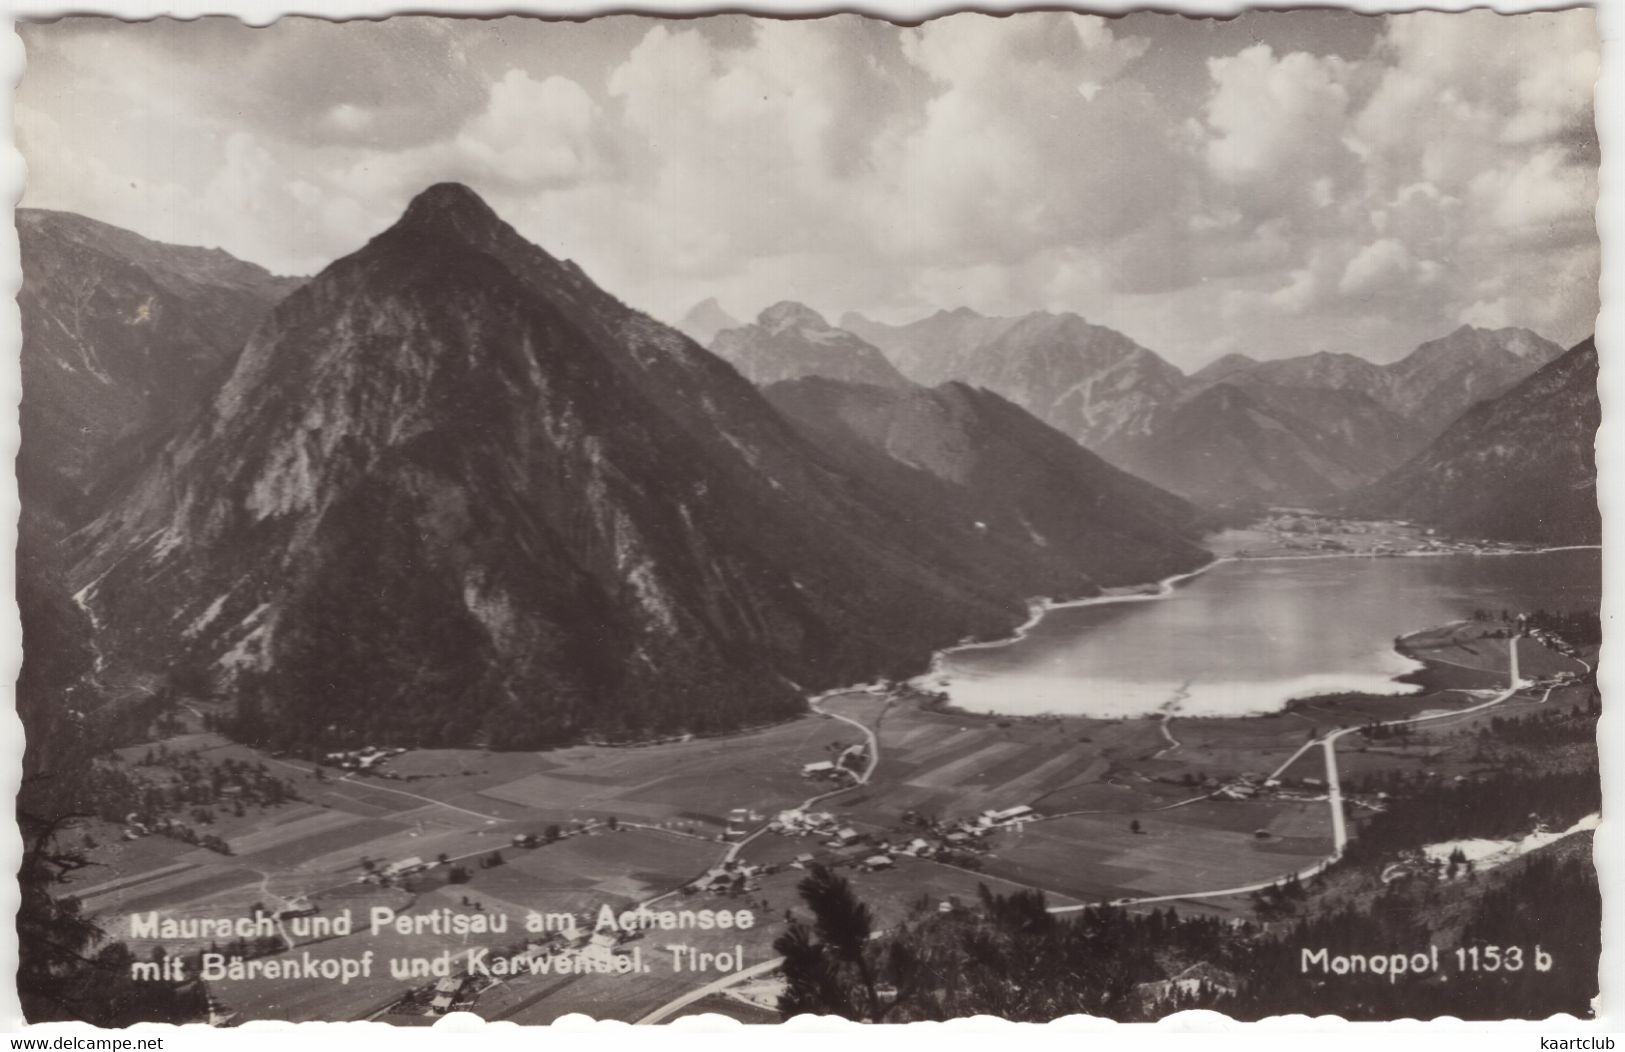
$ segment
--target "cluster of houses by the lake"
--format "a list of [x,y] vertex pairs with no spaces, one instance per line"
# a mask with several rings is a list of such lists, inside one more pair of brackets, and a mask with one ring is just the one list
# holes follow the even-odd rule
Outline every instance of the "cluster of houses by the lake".
[[325,755],[324,760],[327,764],[341,769],[363,773],[380,773],[382,764],[392,757],[403,754],[408,750],[402,747],[396,747],[387,749],[375,746],[365,746],[359,749],[330,752]]
[[[834,813],[797,808],[781,811],[768,823],[767,830],[781,837],[817,837],[823,846],[841,852],[840,863],[859,865],[871,871],[889,868],[896,857],[938,858],[960,851],[979,851],[984,839],[998,830],[1016,828],[1041,817],[1030,805],[1015,805],[1007,808],[986,810],[974,818],[940,821],[928,820],[912,812],[905,814],[903,823],[919,831],[916,836],[891,838],[863,832],[843,822]],[[793,865],[806,866],[818,857],[809,852],[798,855]]]

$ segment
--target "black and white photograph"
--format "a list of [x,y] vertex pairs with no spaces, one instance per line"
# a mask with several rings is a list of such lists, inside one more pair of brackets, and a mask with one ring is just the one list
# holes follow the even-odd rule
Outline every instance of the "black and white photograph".
[[1597,872],[1604,521],[1598,505],[1599,11],[1272,11],[1217,17],[1052,9],[891,21],[870,15],[394,15],[366,20],[46,17],[21,20],[13,137],[26,170],[14,215],[21,269],[15,592],[21,627],[17,995],[27,1024],[382,1022],[724,1019],[773,1025],[811,1014],[884,1025],[960,1019],[1155,1021],[1196,1009],[1242,1023],[1294,1015],[1360,1021],[1598,1019],[1604,907]]

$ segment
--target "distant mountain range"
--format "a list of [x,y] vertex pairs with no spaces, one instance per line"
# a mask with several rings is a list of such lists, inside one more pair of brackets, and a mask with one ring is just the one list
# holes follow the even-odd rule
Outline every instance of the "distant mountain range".
[[135,469],[184,424],[227,375],[250,331],[299,280],[279,277],[218,250],[162,245],[116,227],[69,213],[20,208],[16,214],[24,281],[18,295],[23,332],[20,475],[30,479],[36,499],[51,504],[53,514],[74,525],[82,519],[89,494]]
[[1544,543],[1600,543],[1601,525],[1596,492],[1595,436],[1602,417],[1597,389],[1598,361],[1594,340],[1588,338],[1500,396],[1475,404],[1417,456],[1377,482],[1351,495],[1346,506],[1357,514],[1403,518],[1434,524],[1455,535]]
[[708,345],[720,331],[739,327],[743,323],[728,313],[715,298],[708,298],[694,305],[674,327],[701,345]]
[[908,382],[879,349],[852,333],[830,325],[821,315],[800,303],[782,302],[763,310],[755,324],[722,330],[710,341],[710,350],[739,369],[746,378],[759,385],[808,376],[820,376],[843,381],[892,386],[905,386]]
[[1071,314],[1034,313],[1018,318],[990,318],[962,308],[895,327],[850,313],[842,325],[882,349],[907,377],[927,385],[955,378],[999,393],[1113,462],[1194,500],[1209,504],[1320,501],[1374,480],[1414,454],[1472,404],[1499,395],[1563,352],[1560,347],[1524,329],[1485,330],[1465,326],[1385,366],[1353,355],[1323,353],[1266,361],[1230,354],[1189,376],[1126,336]]
[[[802,711],[801,692],[920,669],[931,651],[966,637],[1008,633],[1032,594],[1091,595],[1102,585],[1163,576],[1202,563],[1187,504],[1104,465],[1004,400],[960,388],[918,396],[859,386],[836,398],[775,394],[789,420],[735,370],[682,335],[621,304],[574,266],[525,241],[468,189],[447,183],[420,194],[394,226],[288,295],[255,327],[225,384],[205,397],[192,422],[105,500],[71,544],[74,584],[109,663],[216,681],[239,701],[238,733],[291,748],[318,741],[487,742],[518,748],[577,738],[733,727]],[[853,406],[890,396],[911,423],[878,453]],[[812,321],[791,310],[765,320],[820,333]]]

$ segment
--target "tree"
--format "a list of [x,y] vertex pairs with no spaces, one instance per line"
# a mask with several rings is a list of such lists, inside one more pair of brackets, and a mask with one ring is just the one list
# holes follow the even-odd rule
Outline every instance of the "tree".
[[1142,826],[1139,820],[1137,819],[1131,821],[1130,828],[1131,832],[1135,834],[1139,834],[1143,831]]
[[774,949],[785,958],[782,970],[787,985],[779,1000],[779,1010],[786,1019],[800,1013],[834,1014],[853,1019],[881,1022],[888,1009],[880,1004],[874,969],[865,952],[874,921],[871,912],[855,895],[848,881],[822,864],[814,864],[797,888],[815,918],[811,928],[797,919],[775,940]]

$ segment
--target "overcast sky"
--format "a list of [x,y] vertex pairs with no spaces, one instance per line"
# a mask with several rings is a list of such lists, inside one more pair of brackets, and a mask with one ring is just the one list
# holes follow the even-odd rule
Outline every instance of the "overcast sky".
[[1526,326],[1567,345],[1591,332],[1597,310],[1596,145],[1590,105],[1600,51],[1593,12],[1422,14],[1371,19],[1338,12],[1253,13],[1226,23],[1173,16],[958,15],[910,29],[852,16],[806,21],[610,18],[585,23],[411,18],[343,24],[291,18],[258,30],[225,19],[137,24],[91,18],[20,27],[29,55],[17,102],[18,140],[31,169],[23,205],[73,210],[162,240],[217,246],[282,273],[312,273],[386,227],[420,188],[447,178],[469,183],[532,240],[579,263],[612,293],[669,321],[708,295],[742,318],[779,299],[801,299],[833,318],[849,308],[897,321],[964,304],[991,314],[1068,309],[1123,331],[1187,369],[1232,350],[1270,359],[1328,348],[1388,361],[1460,324]]

